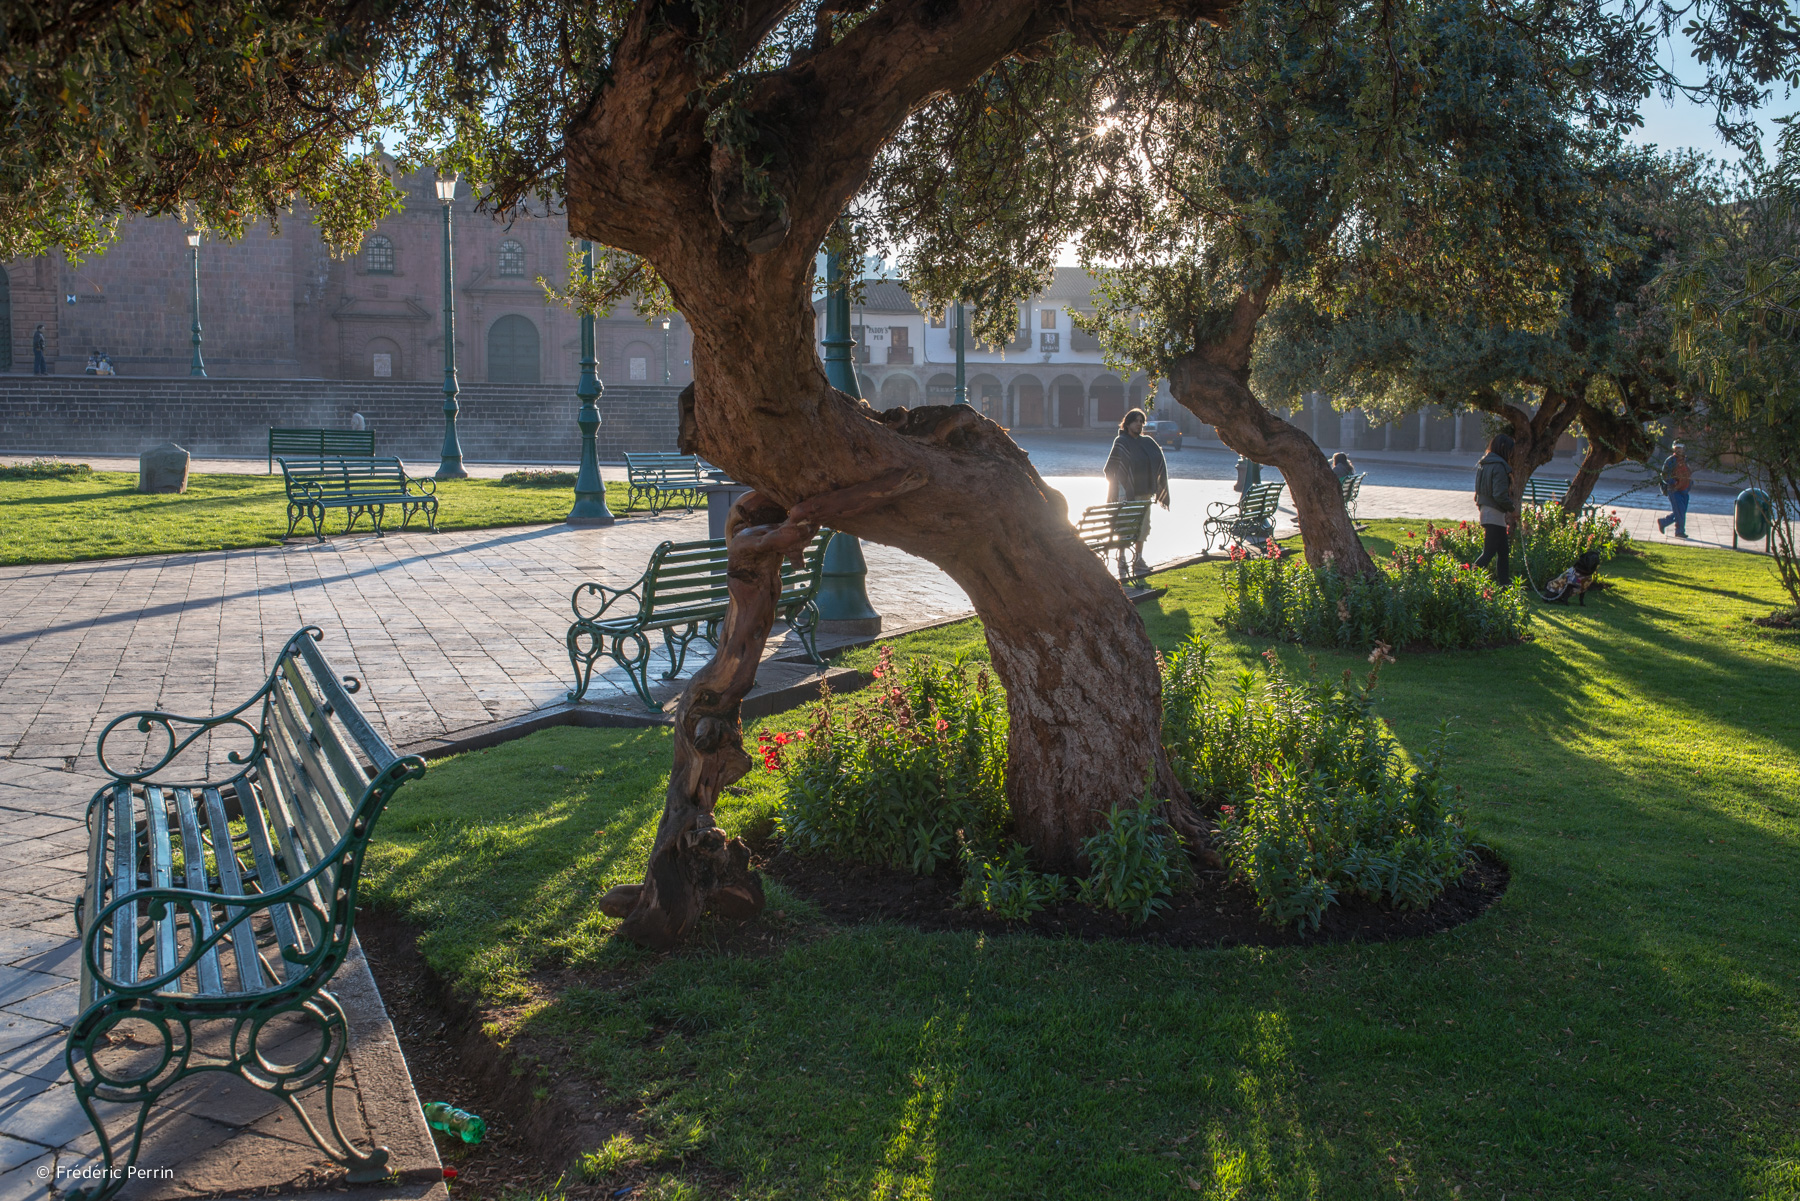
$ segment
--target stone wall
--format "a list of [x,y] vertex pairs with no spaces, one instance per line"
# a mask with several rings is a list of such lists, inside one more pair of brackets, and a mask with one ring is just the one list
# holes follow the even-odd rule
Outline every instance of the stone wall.
[[[443,438],[442,390],[430,385],[321,380],[71,378],[0,376],[0,454],[132,455],[163,441],[174,441],[198,457],[263,457],[270,426],[349,428],[352,413],[360,412],[376,435],[376,451],[414,461],[437,461]],[[465,386],[459,394],[458,439],[469,462],[573,462],[579,458],[578,401],[569,385],[476,385]],[[602,422],[598,437],[600,459],[614,461],[626,450],[674,450],[677,386],[608,385],[599,403]]]

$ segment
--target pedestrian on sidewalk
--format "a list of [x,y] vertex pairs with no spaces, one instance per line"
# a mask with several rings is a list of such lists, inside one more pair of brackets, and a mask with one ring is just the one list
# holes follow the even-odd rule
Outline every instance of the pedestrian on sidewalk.
[[[1153,437],[1144,436],[1146,413],[1141,409],[1133,408],[1124,415],[1104,469],[1108,482],[1108,503],[1152,500],[1168,510],[1170,503],[1166,459]],[[1138,577],[1148,573],[1143,557],[1144,539],[1135,544],[1132,571]],[[1120,549],[1121,576],[1125,575],[1124,552]],[[1149,525],[1147,516],[1142,530],[1147,536]]]
[[1355,468],[1344,452],[1340,451],[1335,453],[1331,461],[1331,471],[1340,480],[1348,479],[1355,474]]
[[1509,435],[1500,432],[1489,441],[1486,453],[1478,464],[1474,497],[1484,534],[1484,550],[1472,566],[1482,569],[1495,562],[1494,576],[1502,588],[1511,584],[1509,531],[1516,518],[1515,506],[1511,496],[1511,471],[1509,461],[1515,443]]
[[46,342],[44,331],[44,327],[41,323],[36,326],[32,338],[33,364],[33,374],[38,375],[47,375],[48,371],[45,354]]
[[1692,470],[1686,458],[1684,444],[1676,441],[1671,448],[1672,452],[1662,466],[1662,490],[1669,500],[1672,513],[1658,521],[1659,530],[1666,532],[1670,522],[1675,525],[1675,538],[1687,539],[1685,527],[1692,485]]

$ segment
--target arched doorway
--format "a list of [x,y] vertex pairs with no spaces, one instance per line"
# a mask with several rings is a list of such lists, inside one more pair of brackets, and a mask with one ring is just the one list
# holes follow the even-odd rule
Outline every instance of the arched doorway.
[[1023,374],[1016,377],[1013,383],[1016,409],[1016,424],[1023,428],[1043,428],[1046,424],[1045,390],[1042,383],[1035,375]]
[[927,403],[934,405],[949,405],[955,403],[955,377],[947,373],[940,373],[931,377],[926,384]]
[[497,319],[489,330],[487,340],[487,378],[490,383],[538,383],[540,379],[540,340],[537,328],[529,319],[517,314],[510,314]]
[[1095,422],[1102,427],[1116,426],[1123,417],[1125,410],[1125,386],[1115,375],[1103,374],[1096,379],[1089,389],[1095,403]]
[[1056,424],[1062,428],[1085,428],[1088,424],[1086,418],[1086,391],[1079,378],[1066,375],[1057,377],[1052,388],[1056,404]]
[[998,378],[989,374],[978,374],[968,380],[969,400],[983,415],[1003,425],[1007,423],[1003,400],[1003,390]]
[[872,378],[866,374],[858,373],[857,378],[859,394],[864,399],[870,399],[877,395],[877,388]]
[[13,365],[11,315],[10,280],[4,267],[0,265],[0,371],[9,371]]
[[882,383],[878,408],[884,410],[902,407],[908,408],[915,407],[919,402],[919,390],[917,382],[909,375],[901,372],[889,375]]

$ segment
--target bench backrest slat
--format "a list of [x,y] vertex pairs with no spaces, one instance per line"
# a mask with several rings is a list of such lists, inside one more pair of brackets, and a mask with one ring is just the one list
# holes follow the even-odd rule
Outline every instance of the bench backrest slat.
[[[250,796],[245,797],[241,809],[246,823],[259,891],[272,892],[286,882],[287,876],[277,868],[275,847],[268,826],[273,823],[280,832],[285,809],[272,805],[269,817],[265,818],[264,805],[276,799],[274,786],[267,781]],[[278,947],[297,947],[299,943],[289,905],[279,904],[266,910],[274,924]],[[280,957],[282,979],[290,979],[299,971],[297,965]]]
[[374,455],[374,430],[313,429],[309,428],[271,428],[269,432],[269,453],[276,456],[286,454],[345,455]]
[[[192,788],[176,788],[174,793],[185,871],[185,888],[199,892],[210,892],[205,863],[206,848],[202,837]],[[202,953],[195,966],[200,993],[214,995],[224,992],[217,945]],[[196,942],[209,938],[214,928],[211,906],[201,905],[195,908],[194,925],[190,930],[190,937]]]
[[347,796],[351,782],[358,786],[358,796],[349,799],[348,808],[352,809],[368,779],[367,773],[346,745],[330,718],[313,694],[298,666],[291,658],[282,664],[282,670],[292,692],[292,699],[305,715],[306,724],[316,744],[323,752],[335,777]]
[[324,857],[339,840],[350,824],[350,814],[360,796],[346,798],[343,787],[318,747],[292,699],[278,690],[274,693],[268,728],[282,750],[281,760],[297,773],[297,779],[287,781],[290,791],[306,809],[303,816],[309,827],[309,846],[315,862]]

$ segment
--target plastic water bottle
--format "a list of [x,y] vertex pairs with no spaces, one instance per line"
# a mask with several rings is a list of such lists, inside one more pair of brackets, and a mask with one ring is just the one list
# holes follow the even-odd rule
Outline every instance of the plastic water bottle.
[[474,1144],[480,1143],[485,1134],[485,1123],[482,1118],[442,1102],[434,1102],[423,1105],[423,1112],[428,1124],[432,1129],[460,1137],[465,1143]]

